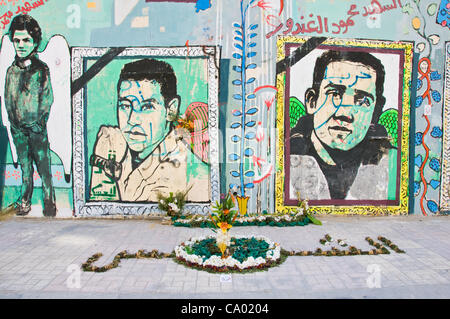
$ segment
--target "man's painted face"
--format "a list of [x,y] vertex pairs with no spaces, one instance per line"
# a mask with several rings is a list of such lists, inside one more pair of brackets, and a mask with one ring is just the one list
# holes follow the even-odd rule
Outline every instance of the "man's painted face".
[[30,53],[34,50],[35,46],[34,40],[26,30],[17,30],[14,32],[13,39],[13,43],[16,53],[19,58],[24,58],[30,55]]
[[375,70],[359,63],[344,61],[330,63],[327,67],[325,74],[320,86],[317,99],[315,105],[308,101],[308,112],[314,115],[314,129],[317,136],[321,142],[334,149],[343,150],[348,150],[353,148],[361,142],[366,135],[372,120],[375,107],[376,87],[376,74]]
[[139,157],[144,158],[151,153],[154,149],[165,137],[169,130],[170,124],[167,120],[167,112],[159,83],[155,81],[144,80],[140,81],[128,80],[130,81],[122,81],[120,87],[118,94],[118,120],[120,129],[131,150],[141,153]]

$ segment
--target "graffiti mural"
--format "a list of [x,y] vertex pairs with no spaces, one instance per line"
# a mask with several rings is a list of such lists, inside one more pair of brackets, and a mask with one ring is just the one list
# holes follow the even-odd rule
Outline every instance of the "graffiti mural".
[[[377,41],[366,41],[328,39],[286,70],[285,82],[279,78],[278,87],[280,103],[285,102],[284,113],[278,108],[279,129],[284,125],[284,173],[284,205],[296,205],[299,197],[311,200],[311,204],[319,207],[332,205],[343,206],[342,212],[359,212],[354,206],[392,206],[392,212],[407,213],[407,175],[409,108],[409,84],[411,73],[412,45],[408,43],[392,43]],[[287,37],[280,38],[278,43],[283,58],[291,56],[306,39]],[[363,186],[368,183],[372,184],[370,188]]]
[[[168,196],[170,192],[188,192],[187,199],[196,210],[210,204],[217,190],[212,183],[218,183],[214,174],[216,160],[209,156],[209,149],[216,149],[217,137],[214,130],[218,122],[214,114],[217,103],[216,71],[215,48],[204,48],[211,56],[204,55],[203,48],[192,47],[181,49],[161,48],[157,49],[135,48],[127,49],[98,70],[98,63],[108,50],[73,48],[73,68],[78,78],[93,68],[98,72],[74,98],[77,112],[74,117],[82,116],[78,112],[83,112],[85,130],[75,135],[75,140],[80,133],[85,135],[81,153],[76,150],[75,164],[83,167],[80,177],[86,181],[87,188],[84,193],[85,206],[92,208],[107,202],[146,204],[138,207],[148,210],[156,203],[158,192]],[[83,187],[83,183],[75,183],[75,189]],[[80,214],[84,214],[83,207],[77,207]]]
[[444,90],[443,127],[444,134],[443,143],[443,159],[441,183],[442,187],[440,197],[440,205],[442,211],[450,211],[450,164],[449,160],[450,152],[450,42],[446,42],[446,59],[445,82]]
[[[160,0],[18,1],[0,1],[0,91],[1,117],[0,136],[1,210],[15,208],[20,215],[29,217],[58,216],[158,215],[156,194],[189,190],[186,214],[193,212],[206,213],[213,199],[230,191],[236,195],[241,213],[261,215],[281,213],[295,206],[298,198],[308,199],[316,212],[338,214],[356,213],[377,214],[407,213],[428,216],[448,212],[448,120],[446,82],[450,8],[449,0],[325,0],[321,1],[247,0]],[[10,67],[23,65],[27,60],[34,61],[30,68],[39,65],[42,88],[30,79],[26,84],[10,80]],[[38,42],[26,28],[13,32],[16,19],[34,19],[42,32]],[[32,87],[29,97],[40,102],[30,104],[19,87]],[[33,49],[29,59],[18,56],[27,53],[26,47]],[[28,34],[33,42],[25,42],[18,38]],[[33,143],[30,136],[44,143]]]
[[[50,148],[63,160],[66,177],[70,175],[71,166],[70,133],[67,129],[70,125],[70,97],[69,93],[70,77],[70,59],[68,46],[64,38],[60,36],[55,36],[51,39],[43,52],[37,52],[42,38],[42,31],[37,21],[29,15],[17,15],[12,19],[8,34],[3,37],[1,50],[0,81],[0,97],[2,101],[2,118],[8,134],[10,148],[15,168],[19,162],[22,180],[20,196],[15,203],[18,216],[26,216],[31,210],[31,202],[35,180],[39,177],[43,193],[43,216],[52,217],[56,215],[55,195],[53,187]],[[34,171],[33,163],[36,167],[39,175]],[[20,175],[19,171],[14,170],[14,174]]]

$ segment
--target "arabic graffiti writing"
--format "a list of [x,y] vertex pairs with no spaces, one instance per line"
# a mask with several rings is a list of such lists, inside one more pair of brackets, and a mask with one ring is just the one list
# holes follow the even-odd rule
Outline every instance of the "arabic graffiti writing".
[[[347,18],[339,20],[338,22],[331,22],[332,20],[327,17],[323,17],[318,14],[315,19],[313,14],[311,13],[307,16],[312,19],[304,23],[305,16],[303,14],[300,18],[300,22],[294,22],[293,18],[288,18],[285,23],[280,22],[278,25],[273,25],[271,21],[267,22],[274,27],[274,30],[266,34],[266,38],[269,39],[281,31],[283,35],[293,35],[313,33],[314,34],[345,34],[348,32],[349,28],[355,25],[354,17],[361,14],[364,17],[380,14],[387,11],[402,7],[401,0],[393,0],[391,5],[382,6],[377,0],[373,0],[368,6],[364,6],[364,12],[357,11],[357,4],[351,4],[349,9],[347,12]],[[276,17],[272,16],[270,18],[274,19]],[[282,30],[284,25],[286,29]]]
[[[2,15],[0,17],[0,21],[2,25],[2,27],[3,31],[10,22],[11,22],[11,18],[15,15],[20,14],[27,14],[32,10],[36,8],[45,4],[44,0],[38,0],[33,2],[32,1],[32,5],[30,2],[26,2],[22,5],[18,5],[16,10],[14,14],[13,15],[13,11],[8,11]],[[5,4],[4,2],[0,4]],[[13,5],[15,4],[14,2]]]

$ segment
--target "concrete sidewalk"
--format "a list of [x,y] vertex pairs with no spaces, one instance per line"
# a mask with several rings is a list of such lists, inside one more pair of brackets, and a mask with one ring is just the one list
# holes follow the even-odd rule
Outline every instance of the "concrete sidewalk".
[[[329,257],[290,257],[281,265],[266,271],[247,274],[231,274],[232,282],[221,282],[221,275],[188,269],[169,260],[139,259],[121,260],[119,267],[103,273],[82,272],[79,266],[95,253],[102,252],[104,256],[95,264],[99,266],[109,263],[118,252],[125,250],[133,253],[140,249],[171,252],[175,246],[193,236],[212,233],[209,229],[175,227],[148,220],[60,220],[14,218],[0,223],[0,298],[251,298],[450,298],[450,217],[336,217],[321,217],[323,226],[312,225],[293,227],[234,227],[231,232],[236,235],[257,234],[266,236],[288,250],[314,250],[318,248],[327,249],[318,242],[326,233],[335,239],[344,239],[349,244],[365,250],[372,248],[364,239],[368,236],[376,240],[381,234],[407,252],[400,255],[392,251],[390,255]],[[376,283],[377,274],[381,275],[379,279],[380,288],[370,288],[370,283]]]

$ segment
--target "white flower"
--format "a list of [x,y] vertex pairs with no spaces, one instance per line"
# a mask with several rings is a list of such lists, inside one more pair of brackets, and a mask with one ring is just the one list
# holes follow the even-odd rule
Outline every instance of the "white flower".
[[281,221],[280,220],[280,217],[277,216],[273,219],[277,222]]
[[[202,266],[208,265],[218,267],[222,267],[226,266],[231,267],[237,267],[241,269],[251,268],[265,263],[269,260],[275,261],[279,259],[281,249],[279,245],[274,245],[276,244],[263,236],[233,236],[236,238],[251,238],[253,237],[258,240],[265,240],[269,245],[269,249],[266,254],[265,258],[261,257],[256,258],[250,257],[243,261],[242,263],[230,256],[224,259],[220,256],[214,255],[204,261],[203,260],[204,256],[201,257],[193,254],[187,254],[186,250],[186,246],[191,246],[197,242],[209,238],[214,238],[213,234],[208,236],[194,237],[184,243],[184,245],[177,246],[175,249],[176,256],[192,263]],[[217,234],[216,240],[221,239],[227,240],[227,245],[229,245],[230,238],[229,234]]]
[[337,243],[341,246],[342,246],[346,245],[345,241],[341,240]]
[[308,211],[309,208],[308,201],[306,198],[304,201],[305,207]]
[[256,218],[258,219],[256,220],[263,221],[266,219],[265,216],[260,216]]
[[161,198],[160,203],[163,204],[164,204],[164,202]]
[[177,205],[173,203],[169,203],[168,206],[175,212],[179,212],[179,209]]

